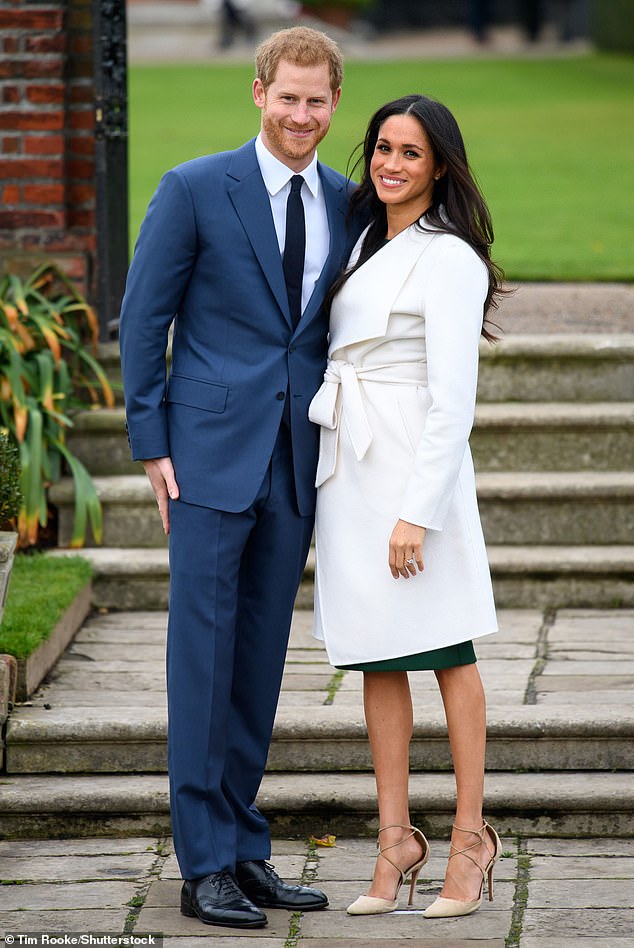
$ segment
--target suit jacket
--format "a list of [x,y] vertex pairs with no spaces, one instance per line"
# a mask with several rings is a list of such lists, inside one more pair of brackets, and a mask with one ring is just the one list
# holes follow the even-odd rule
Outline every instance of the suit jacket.
[[[183,501],[233,512],[246,509],[254,499],[267,469],[282,418],[287,388],[289,396],[297,500],[301,515],[310,515],[314,508],[314,476],[318,447],[318,430],[307,418],[307,408],[322,379],[327,347],[327,318],[322,305],[325,293],[347,258],[360,229],[346,224],[348,197],[345,177],[319,164],[330,231],[330,250],[323,271],[295,332],[292,328],[282,266],[270,205],[252,140],[237,150],[199,158],[176,167],[164,176],[151,202],[136,245],[121,311],[120,342],[128,431],[135,460],[171,455]],[[170,324],[174,323],[171,369],[166,382],[166,351]]]

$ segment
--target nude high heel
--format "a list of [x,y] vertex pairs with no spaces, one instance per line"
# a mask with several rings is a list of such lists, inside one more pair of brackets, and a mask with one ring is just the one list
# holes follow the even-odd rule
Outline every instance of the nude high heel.
[[[471,901],[465,901],[445,898],[440,896],[422,913],[424,918],[442,918],[468,915],[476,911],[482,903],[484,883],[488,877],[488,895],[489,901],[493,901],[493,892],[492,879],[493,867],[500,857],[502,850],[501,843],[496,831],[484,820],[482,826],[479,830],[463,829],[454,825],[454,828],[462,832],[473,834],[477,837],[477,841],[461,850],[455,849],[452,843],[449,859],[459,855],[463,855],[476,865],[482,874],[482,879],[478,899]],[[494,846],[494,851],[485,869],[470,855],[470,851],[481,846],[485,840],[485,836],[489,837]]]
[[[388,826],[380,828],[377,840],[378,853],[377,858],[382,857],[392,865],[400,874],[394,900],[390,900],[364,895],[357,898],[347,909],[347,913],[351,915],[371,915],[388,913],[394,911],[398,906],[398,893],[406,878],[410,876],[410,889],[408,905],[412,904],[415,885],[420,871],[430,857],[429,844],[421,831],[413,826],[405,826],[398,824],[393,824]],[[387,851],[399,845],[411,837],[415,837],[422,847],[422,857],[410,867],[403,871],[386,855]],[[380,833],[391,828],[399,828],[411,831],[403,839],[382,849],[380,845]]]

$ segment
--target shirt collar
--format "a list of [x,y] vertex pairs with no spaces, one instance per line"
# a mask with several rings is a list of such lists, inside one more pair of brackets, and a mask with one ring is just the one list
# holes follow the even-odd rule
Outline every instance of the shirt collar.
[[[267,149],[262,140],[261,133],[256,137],[255,146],[257,158],[265,185],[270,195],[274,196],[286,186],[295,172],[278,159]],[[318,197],[320,184],[317,163],[317,154],[315,153],[311,162],[301,173],[313,197]]]

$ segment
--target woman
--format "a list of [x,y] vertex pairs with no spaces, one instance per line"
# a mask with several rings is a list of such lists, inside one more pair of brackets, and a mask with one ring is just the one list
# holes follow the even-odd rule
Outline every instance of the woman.
[[313,400],[309,415],[322,428],[317,484],[315,635],[324,640],[334,666],[364,671],[364,708],[375,769],[379,814],[379,853],[370,890],[347,909],[350,914],[377,914],[395,910],[400,886],[410,874],[410,904],[418,875],[430,852],[423,833],[410,825],[408,802],[408,751],[414,722],[407,670],[434,669],[444,703],[457,787],[457,806],[446,875],[441,895],[423,914],[427,917],[466,915],[480,907],[486,875],[492,899],[492,869],[502,850],[496,833],[482,818],[485,740],[485,699],[471,640],[497,631],[490,576],[477,506],[468,440],[473,420],[480,335],[493,339],[483,326],[484,316],[500,291],[500,272],[490,259],[492,231],[488,210],[471,174],[459,128],[450,112],[440,103],[415,94],[385,105],[371,119],[364,143],[362,180],[352,199],[352,210],[369,209],[371,222],[359,240],[346,271],[333,286],[329,359],[324,383]]

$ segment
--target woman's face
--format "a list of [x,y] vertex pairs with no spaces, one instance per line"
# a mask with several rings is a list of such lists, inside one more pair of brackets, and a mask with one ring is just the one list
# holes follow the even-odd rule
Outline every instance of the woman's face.
[[443,169],[437,165],[429,139],[418,120],[409,114],[388,117],[380,127],[379,134],[370,166],[370,176],[379,199],[389,207],[399,205],[399,210],[410,209],[412,221],[418,219],[431,204],[434,184]]

